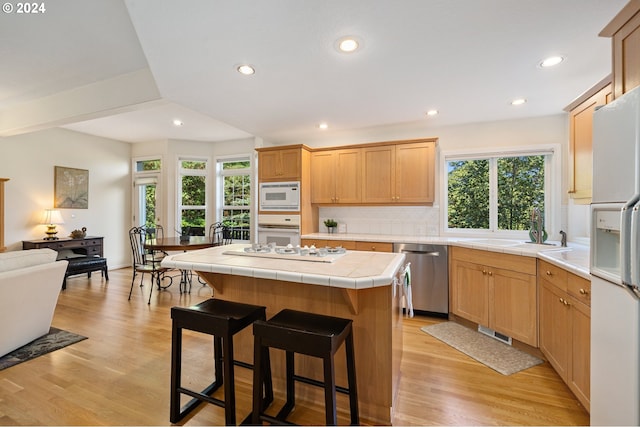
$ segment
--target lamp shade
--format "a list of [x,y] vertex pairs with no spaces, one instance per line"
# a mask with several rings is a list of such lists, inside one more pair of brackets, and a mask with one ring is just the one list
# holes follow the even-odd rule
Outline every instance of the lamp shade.
[[59,210],[51,209],[46,209],[43,217],[42,224],[64,224],[64,221]]

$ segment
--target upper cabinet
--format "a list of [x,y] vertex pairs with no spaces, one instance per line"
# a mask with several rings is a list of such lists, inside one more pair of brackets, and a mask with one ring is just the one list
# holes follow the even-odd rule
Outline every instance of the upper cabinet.
[[611,76],[608,76],[585,93],[565,109],[569,111],[570,132],[569,141],[569,160],[568,164],[569,178],[569,194],[579,203],[590,203],[592,184],[592,137],[593,115],[596,107],[604,105],[611,101],[612,93]]
[[321,204],[374,204],[378,205],[397,204],[426,204],[434,202],[435,160],[435,151],[436,139],[367,144],[342,148],[317,150],[312,153],[311,165],[312,175],[312,203]]
[[640,45],[640,0],[631,0],[600,33],[599,36],[612,38],[613,72],[613,97],[616,98],[636,87],[640,85]]
[[363,149],[363,202],[368,203],[406,203],[410,204],[427,203],[433,203],[434,196],[435,142],[430,141],[378,146]]
[[311,173],[312,203],[331,204],[357,204],[362,202],[362,187],[361,158],[362,150],[358,148],[351,149],[323,150],[311,153]]
[[259,181],[299,181],[301,178],[301,148],[296,148],[287,147],[287,148],[259,149],[258,159]]

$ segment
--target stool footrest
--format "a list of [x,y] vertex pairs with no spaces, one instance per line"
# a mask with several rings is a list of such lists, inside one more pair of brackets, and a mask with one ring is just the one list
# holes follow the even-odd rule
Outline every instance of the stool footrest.
[[277,425],[283,425],[296,426],[297,424],[289,422],[285,420],[278,417],[274,417],[266,414],[261,414],[260,416],[260,420],[263,421],[269,422],[270,424]]
[[196,392],[192,390],[181,387],[177,387],[177,392],[191,396],[193,399],[186,403],[180,410],[177,419],[171,419],[170,422],[175,423],[181,420],[204,401],[211,403],[217,406],[224,407],[224,402],[221,400],[213,398],[209,396],[222,386],[222,382],[215,381],[200,392]]
[[[325,387],[325,383],[321,381],[306,377],[297,375],[294,375],[293,378],[294,380],[311,385],[317,386],[323,388]],[[350,390],[348,388],[336,385],[336,391],[345,394],[350,394]]]

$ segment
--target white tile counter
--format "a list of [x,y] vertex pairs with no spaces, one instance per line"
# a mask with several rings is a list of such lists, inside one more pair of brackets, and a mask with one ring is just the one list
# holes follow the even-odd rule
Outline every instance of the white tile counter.
[[351,289],[360,289],[390,285],[403,263],[405,255],[393,253],[350,251],[338,257],[332,262],[312,262],[299,255],[293,255],[288,259],[278,259],[227,254],[235,250],[243,250],[249,244],[234,244],[176,254],[164,258],[161,265],[165,267],[181,269],[285,281]]
[[561,247],[559,242],[550,242],[554,245],[540,245],[517,240],[484,238],[440,237],[390,235],[341,233],[315,233],[303,236],[304,239],[369,241],[395,243],[439,244],[464,247],[495,252],[540,258],[567,270],[590,281],[589,266],[589,247],[581,244],[569,243],[568,247]]

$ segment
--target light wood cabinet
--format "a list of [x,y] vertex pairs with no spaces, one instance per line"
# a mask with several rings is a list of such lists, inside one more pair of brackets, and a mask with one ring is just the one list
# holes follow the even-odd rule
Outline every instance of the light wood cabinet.
[[311,202],[319,204],[358,204],[362,202],[362,174],[361,149],[356,148],[352,149],[330,150],[313,152],[311,156]]
[[592,188],[592,171],[593,167],[592,144],[593,114],[597,106],[605,105],[612,100],[612,88],[609,76],[589,90],[585,94],[568,106],[570,126],[569,147],[569,192],[572,198],[576,199],[576,203],[590,203]]
[[363,148],[362,152],[363,162],[363,202],[375,204],[420,203],[432,203],[434,199],[435,147],[434,141],[403,144],[375,146]]
[[617,98],[634,88],[640,85],[640,44],[640,0],[631,0],[598,35],[605,37],[611,37],[612,43],[613,85],[613,97]]
[[494,330],[529,345],[538,347],[537,315],[536,268],[535,258],[456,247],[450,247],[450,255],[450,310],[456,315]]
[[389,252],[393,252],[393,243],[385,242],[368,242],[364,241],[342,240],[308,239],[301,239],[301,246],[309,246],[313,245],[317,247],[336,247],[340,246],[348,250],[368,251]]
[[301,148],[284,148],[282,149],[260,149],[258,156],[259,181],[297,181],[301,179]]
[[538,260],[538,275],[540,298],[539,316],[540,326],[540,349],[550,363],[584,406],[589,412],[590,400],[590,287],[589,281],[544,261]]

